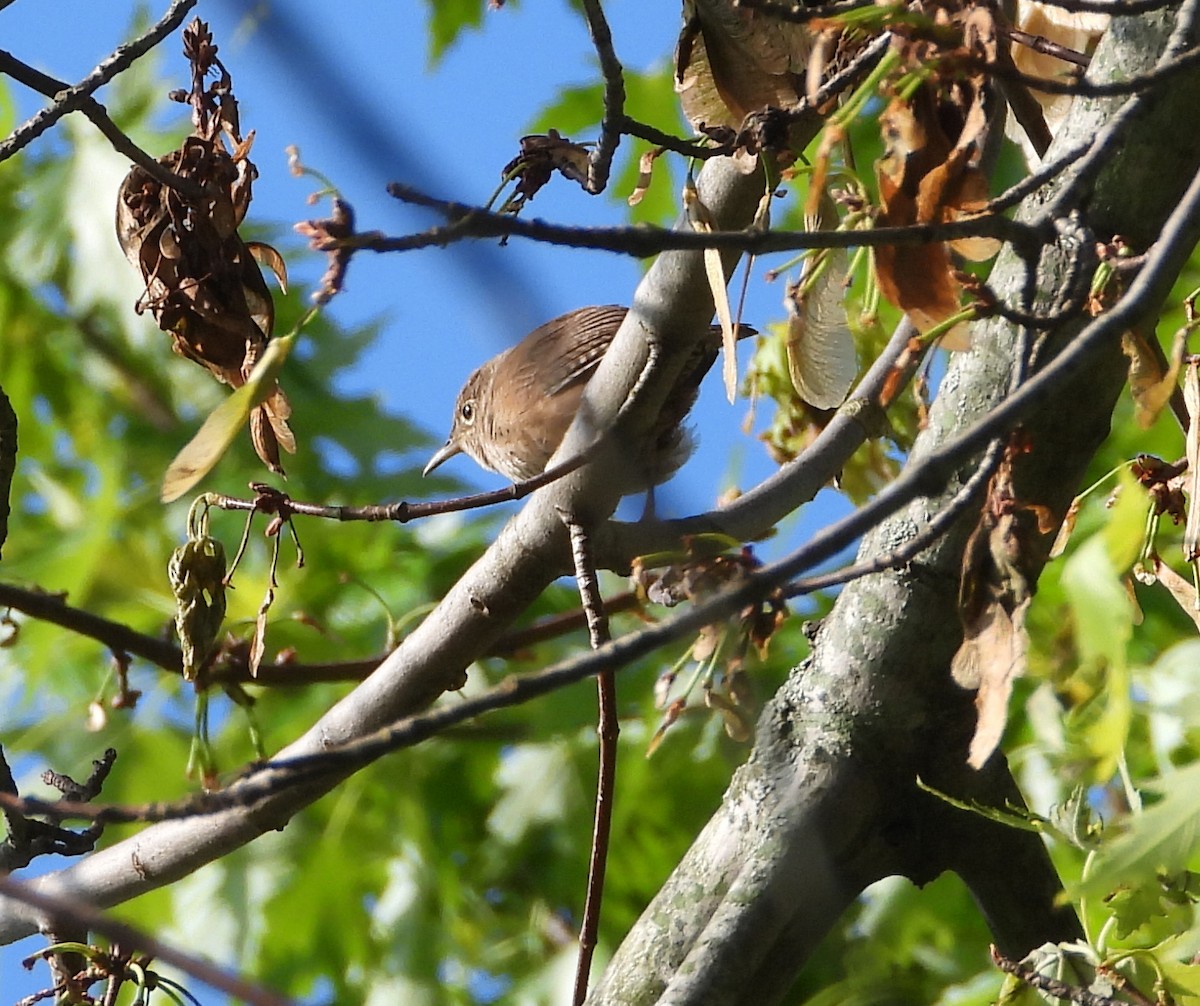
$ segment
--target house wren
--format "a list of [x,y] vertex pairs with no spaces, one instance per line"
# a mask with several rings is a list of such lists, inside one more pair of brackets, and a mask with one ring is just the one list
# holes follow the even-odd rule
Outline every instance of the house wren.
[[[516,345],[483,364],[468,379],[458,396],[449,439],[431,458],[423,473],[427,475],[453,455],[466,453],[482,466],[519,483],[542,473],[575,417],[584,389],[624,319],[628,309],[610,305],[577,309],[541,325]],[[721,330],[713,327],[710,340],[698,345],[694,363],[690,363],[664,404],[654,441],[637,463],[645,470],[634,481],[640,489],[665,480],[685,461],[693,445],[681,423],[697,398],[700,382],[718,356]],[[740,326],[739,337],[755,334],[749,326]]]

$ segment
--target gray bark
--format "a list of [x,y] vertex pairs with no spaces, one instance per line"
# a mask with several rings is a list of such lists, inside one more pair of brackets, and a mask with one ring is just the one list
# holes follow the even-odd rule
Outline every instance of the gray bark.
[[[998,806],[1020,797],[1001,756],[976,773],[964,761],[975,718],[972,697],[950,680],[949,663],[963,638],[955,603],[965,542],[979,515],[975,510],[910,566],[849,584],[816,634],[810,658],[795,670],[761,716],[752,758],[736,775],[720,808],[625,940],[589,1000],[590,1004],[756,1005],[778,1001],[845,907],[871,882],[896,873],[923,884],[947,869],[960,873],[975,896],[1003,952],[1019,956],[1044,941],[1074,939],[1081,933],[1072,912],[1054,906],[1057,879],[1040,839],[952,808],[917,789],[917,776],[944,792]],[[1129,126],[1106,156],[1092,195],[1079,201],[1096,236],[1126,235],[1140,251],[1151,244],[1200,167],[1200,136],[1187,127],[1200,100],[1200,73],[1188,72],[1147,98],[1078,101],[1055,149],[1068,149],[1099,133],[1123,107]],[[1025,424],[1034,448],[1016,470],[1020,500],[1043,504],[1061,519],[1108,425],[1127,365],[1115,338]],[[999,402],[1007,393],[1020,343],[1011,326],[994,319],[974,327],[972,351],[955,356],[908,465],[915,465]],[[1096,56],[1089,79],[1121,79],[1151,68],[1173,32],[1176,11],[1116,22]],[[862,542],[859,559],[879,558],[913,537],[970,473],[966,471],[938,498],[919,500],[878,527]],[[991,284],[1011,302],[1019,297],[1026,273],[1015,256],[1005,255],[994,271]],[[1069,268],[1073,245],[1062,240],[1042,262],[1038,286],[1051,291]],[[1066,348],[1084,326],[1081,319],[1050,333],[1049,351]],[[1180,10],[1188,28],[1172,40],[1195,46],[1194,4]]]

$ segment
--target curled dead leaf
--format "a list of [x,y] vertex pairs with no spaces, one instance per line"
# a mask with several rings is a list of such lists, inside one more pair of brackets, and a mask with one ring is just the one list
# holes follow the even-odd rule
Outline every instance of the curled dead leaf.
[[627,200],[628,205],[633,206],[638,205],[644,197],[652,181],[652,172],[654,163],[659,156],[664,153],[666,148],[658,147],[644,152],[639,159],[639,172],[635,188]]
[[991,481],[979,521],[965,547],[960,585],[959,612],[964,628],[964,640],[951,663],[952,678],[964,688],[976,689],[977,726],[968,751],[968,764],[979,769],[994,751],[1003,733],[1013,681],[1024,673],[1028,643],[1025,621],[1033,593],[1031,569],[1037,562],[1044,537],[1053,528],[1050,514],[1042,507],[1021,502],[1016,495],[1013,477],[1014,462],[1030,447],[1020,431],[1014,434]]
[[502,179],[516,178],[517,183],[513,192],[505,201],[498,212],[516,214],[547,184],[555,171],[583,186],[587,184],[589,156],[587,146],[573,142],[552,129],[546,134],[534,134],[521,137],[519,154],[507,163],[501,171]]
[[1159,352],[1148,341],[1148,337],[1133,329],[1122,334],[1122,350],[1129,359],[1128,381],[1135,408],[1135,418],[1142,429],[1149,428],[1169,401],[1176,388],[1186,346],[1188,331],[1186,327],[1179,329],[1175,334],[1167,367],[1164,372]]
[[[932,77],[916,88],[908,99],[894,98],[879,118],[885,153],[875,164],[881,204],[880,227],[932,225],[970,219],[985,210],[988,200],[987,182],[978,165],[988,127],[987,104],[991,86],[984,73],[969,76]],[[907,247],[877,246],[872,260],[882,295],[906,313],[923,335],[960,311],[961,288],[949,251],[976,261],[996,255],[1001,245],[992,238],[976,235],[956,239],[949,245],[939,242]],[[936,32],[897,42],[907,61],[925,64],[966,59],[987,63],[996,38],[990,12],[974,7],[960,15],[938,10],[935,14],[951,43],[940,41]],[[941,337],[943,349],[967,349],[965,326],[957,326]]]
[[[177,150],[159,159],[163,166],[191,184],[188,191],[204,193],[195,198],[159,181],[139,166],[133,166],[119,188],[116,216],[117,237],[127,258],[140,274],[146,286],[134,309],[150,312],[161,329],[171,335],[173,350],[203,366],[220,381],[240,389],[272,336],[275,307],[258,263],[265,263],[285,286],[287,269],[280,253],[266,244],[244,242],[236,232],[248,211],[257,170],[249,156],[254,134],[241,138],[230,76],[221,63],[206,24],[196,19],[184,31],[184,50],[192,64],[192,90],[181,98],[192,106],[195,130]],[[272,451],[268,438],[255,437],[255,447],[264,462],[278,471],[278,450]],[[295,444],[289,433],[275,441]],[[275,414],[283,414],[280,391]]]

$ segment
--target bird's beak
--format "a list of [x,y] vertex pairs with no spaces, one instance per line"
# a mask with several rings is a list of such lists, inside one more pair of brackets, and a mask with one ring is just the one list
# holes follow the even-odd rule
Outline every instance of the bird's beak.
[[450,458],[458,454],[462,453],[462,447],[453,439],[448,439],[444,445],[435,452],[423,470],[422,475],[427,476],[442,464]]

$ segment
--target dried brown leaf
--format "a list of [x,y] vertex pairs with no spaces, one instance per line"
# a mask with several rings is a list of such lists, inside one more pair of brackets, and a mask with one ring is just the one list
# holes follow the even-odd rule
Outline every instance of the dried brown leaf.
[[796,108],[803,94],[805,69],[811,50],[811,33],[807,25],[790,23],[756,11],[738,7],[730,0],[690,0],[685,7],[686,22],[676,50],[675,82],[685,116],[694,127],[721,125],[737,128],[748,115],[768,107],[787,109]]
[[628,205],[633,206],[638,205],[644,197],[652,181],[653,164],[659,156],[664,153],[666,148],[658,147],[644,152],[639,159],[639,172],[635,188],[627,199]]
[[282,292],[287,293],[287,272],[286,263],[282,256],[273,246],[260,242],[252,241],[246,243],[246,247],[257,262],[271,270],[280,286]]
[[[939,94],[931,83],[920,87],[909,101],[894,99],[880,116],[880,127],[886,150],[875,166],[883,210],[879,218],[880,226],[906,226],[969,219],[987,206],[987,181],[978,167],[979,152],[987,127],[983,80],[962,80],[945,95]],[[934,243],[911,247],[879,246],[873,257],[876,276],[883,296],[906,313],[923,335],[960,311],[961,288],[946,244]],[[990,238],[970,237],[956,240],[951,247],[968,258],[989,259],[999,250],[999,243]],[[940,345],[948,349],[967,349],[965,326],[957,326],[942,337]],[[957,117],[960,125],[952,143],[943,124]]]
[[252,678],[256,676],[264,654],[269,611],[274,601],[275,596],[274,587],[269,585],[256,615],[255,628],[250,647],[248,658],[248,665],[249,673]]
[[1027,597],[1010,612],[1001,603],[989,606],[972,636],[964,642],[954,659],[952,669],[956,680],[971,679],[978,681],[976,698],[977,722],[968,753],[968,763],[975,768],[981,768],[999,744],[1007,719],[1007,709],[1013,681],[1024,673],[1028,643],[1024,620],[1032,599]]
[[1183,611],[1196,625],[1200,630],[1200,601],[1194,584],[1160,560],[1156,560],[1154,572],[1158,582],[1167,589]]
[[1128,381],[1135,408],[1135,418],[1142,429],[1149,428],[1169,401],[1176,388],[1186,346],[1187,328],[1180,328],[1175,335],[1166,373],[1162,368],[1159,356],[1147,341],[1147,337],[1133,329],[1122,334],[1122,350],[1129,358]]
[[[730,306],[724,268],[719,249],[707,248],[703,252],[705,269],[716,312],[722,331],[722,344],[723,358],[722,373],[727,399],[731,403],[735,400],[737,387],[736,330]],[[683,203],[693,229],[702,233],[711,233],[716,227],[711,213],[701,200],[697,189],[689,177],[683,191]]]
[[[140,273],[146,287],[134,309],[150,312],[161,329],[171,335],[173,350],[207,368],[219,380],[236,389],[242,387],[273,334],[274,304],[257,261],[265,263],[286,288],[286,266],[280,253],[266,244],[244,242],[237,233],[250,205],[257,169],[249,157],[254,135],[241,136],[231,78],[217,57],[217,48],[206,24],[196,19],[184,31],[184,50],[192,65],[192,88],[180,98],[191,105],[194,131],[178,148],[158,161],[204,194],[194,198],[158,181],[137,165],[130,169],[118,192],[116,223],[118,239],[128,260]],[[259,435],[260,456],[271,457],[272,451]]]
[[1032,597],[1031,567],[1036,561],[1041,542],[1051,528],[1046,508],[1021,502],[1016,496],[1013,471],[1016,460],[1029,449],[1028,442],[1020,431],[1015,433],[991,482],[979,521],[964,551],[958,608],[964,631],[963,643],[952,660],[951,671],[955,681],[965,688],[976,689],[977,724],[968,755],[969,764],[979,769],[994,750],[1002,734],[1013,680],[1024,673],[1028,641],[1024,620]]
[[514,191],[499,211],[516,214],[547,184],[555,171],[583,186],[587,183],[589,154],[586,146],[571,141],[551,128],[546,134],[534,134],[521,137],[519,154],[507,163],[501,171],[502,178],[516,177],[517,183]]

